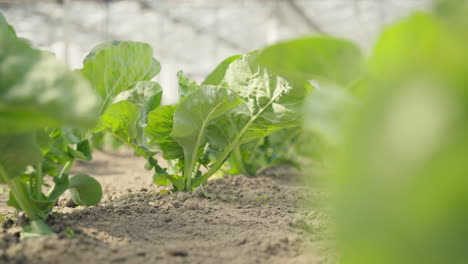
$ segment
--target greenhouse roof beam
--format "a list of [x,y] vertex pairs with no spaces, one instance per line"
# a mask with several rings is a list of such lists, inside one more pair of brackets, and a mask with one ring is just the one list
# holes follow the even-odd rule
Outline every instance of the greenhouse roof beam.
[[324,34],[328,34],[314,21],[304,12],[303,8],[300,7],[295,0],[287,0],[286,2],[290,7],[305,23],[309,28],[319,33]]

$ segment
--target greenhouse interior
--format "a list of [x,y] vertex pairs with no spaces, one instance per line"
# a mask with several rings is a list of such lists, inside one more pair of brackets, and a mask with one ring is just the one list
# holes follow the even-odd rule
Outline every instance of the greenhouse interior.
[[0,0],[0,264],[214,263],[369,264],[468,264],[468,137],[468,0]]

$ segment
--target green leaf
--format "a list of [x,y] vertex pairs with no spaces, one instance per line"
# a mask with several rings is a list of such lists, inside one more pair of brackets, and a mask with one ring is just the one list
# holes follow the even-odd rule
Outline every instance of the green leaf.
[[57,129],[54,134],[55,138],[57,138],[60,134],[63,138],[64,141],[69,144],[77,144],[84,141],[88,139],[88,134],[89,134],[87,130],[75,127],[62,127],[61,129]]
[[241,57],[241,55],[234,55],[227,58],[218,65],[213,72],[210,73],[206,78],[202,84],[205,85],[220,85],[224,79],[225,73],[230,64],[234,61]]
[[259,171],[277,165],[290,165],[299,168],[299,158],[304,158],[306,155],[299,153],[300,147],[308,148],[310,138],[307,138],[306,142],[303,142],[304,135],[301,127],[291,127],[289,128],[285,128],[265,137],[262,137],[236,147],[231,154],[228,160],[230,168],[228,171],[231,174],[255,175]]
[[153,50],[148,44],[128,41],[110,41],[101,44],[96,47],[88,54],[83,63],[83,68],[81,71],[85,77],[87,77],[104,100],[101,110],[101,114],[113,100],[115,96],[123,91],[130,89],[135,82],[150,80],[160,72],[160,65],[158,61],[153,58]]
[[[237,140],[236,144],[242,144],[268,135],[285,127],[294,126],[298,124],[301,118],[301,111],[302,105],[306,91],[303,87],[296,86],[292,86],[284,79],[280,77],[271,75],[264,69],[252,69],[252,64],[250,61],[254,59],[256,55],[246,55],[231,64],[226,73],[225,80],[227,88],[240,95],[246,103],[234,108],[210,127],[211,132],[209,136],[213,145],[218,145],[222,148],[231,143],[241,130],[242,134]],[[224,138],[219,138],[221,134]]]
[[[72,161],[73,159],[72,155],[68,152],[68,148],[65,142],[59,140],[54,145],[52,149],[45,155],[44,160],[53,163],[58,164],[63,166],[64,165],[68,162]],[[51,169],[53,169],[54,171],[54,169],[51,165]],[[43,165],[45,164],[44,162]]]
[[102,190],[101,186],[98,181],[91,177],[85,174],[79,174],[69,179],[69,186],[68,188],[71,194],[73,200],[76,204],[81,205],[88,206],[95,205],[101,200],[102,196]]
[[[225,80],[227,88],[239,95],[247,104],[250,117],[257,115],[262,119],[271,124],[281,123],[297,121],[301,118],[302,103],[307,92],[306,87],[298,85],[293,85],[281,77],[269,74],[267,70],[256,67],[257,53],[253,53],[244,56],[230,64],[225,76]],[[240,111],[236,111],[246,115],[244,108]]]
[[[286,124],[284,126],[278,125],[274,125],[262,117],[252,117],[251,113],[248,109],[247,103],[233,109],[218,119],[209,126],[208,131],[208,135],[210,146],[216,150],[223,150],[234,141],[237,136],[239,136],[235,144],[243,144],[260,139],[286,127],[294,126],[296,123]],[[240,131],[242,131],[242,135],[238,135]]]
[[79,73],[68,70],[65,64],[61,63],[52,55],[32,48],[27,41],[17,37],[0,13],[0,70],[0,134],[18,134],[46,127],[58,127],[64,125],[69,125],[87,127],[92,127],[97,120],[96,114],[98,109],[99,98],[92,90],[89,84]]
[[156,108],[160,105],[162,90],[158,83],[147,81],[135,83],[132,89],[123,92],[116,96],[113,102],[102,116],[100,122],[93,132],[97,133],[106,130],[110,132],[115,136],[135,149],[138,153],[146,158],[152,155],[150,150],[148,149],[146,139],[143,131],[147,124],[147,119],[148,113]]
[[9,193],[9,197],[6,203],[9,206],[15,208],[19,210],[22,210],[21,206],[19,205],[14,196],[12,192],[10,191]]
[[233,93],[225,88],[212,86],[203,86],[188,95],[178,106],[174,114],[174,123],[171,136],[184,150],[184,156],[185,164],[184,175],[187,179],[187,188],[191,189],[190,182],[194,173],[195,162],[199,157],[199,149],[206,143],[206,131],[211,121],[217,117],[222,115],[237,105],[241,104],[243,101]]
[[53,177],[59,176],[60,172],[59,164],[50,160],[46,157],[43,161],[42,166],[43,174],[52,176]]
[[51,133],[50,129],[41,129],[36,132],[36,142],[40,149],[42,153],[43,154],[47,153],[50,149],[52,146],[54,142],[50,135]]
[[321,37],[309,37],[285,42],[273,45],[264,49],[258,56],[258,64],[265,66],[273,73],[283,76],[290,80],[302,82],[311,80],[332,82],[343,87],[347,87],[362,77],[366,69],[363,55],[357,46],[345,40],[329,37],[319,36]]
[[[466,236],[468,217],[468,193],[465,189],[468,185],[468,140],[468,77],[466,40],[468,29],[468,24],[446,25],[444,19],[427,14],[416,13],[388,28],[381,34],[370,60],[371,79],[369,92],[359,105],[346,132],[345,143],[339,154],[336,166],[336,174],[331,177],[334,189],[337,232],[337,242],[341,249],[341,262],[352,264],[363,263],[400,264],[425,263],[465,263],[467,258],[467,252],[463,246],[467,240]],[[465,8],[465,13],[456,19],[468,19],[468,12]],[[456,6],[456,12],[463,10]]]
[[149,161],[154,168],[155,173],[153,175],[153,183],[160,186],[167,186],[171,184],[173,185],[174,190],[179,191],[180,191],[184,190],[185,186],[185,179],[182,177],[178,175],[169,174],[166,169],[164,169],[158,165],[158,163],[156,159],[150,159]]
[[335,87],[330,86],[314,91],[307,99],[304,111],[308,114],[304,121],[305,129],[311,132],[316,133],[322,137],[330,146],[337,146],[341,144],[343,140],[343,127],[347,120],[353,112],[353,108],[356,104],[356,99],[347,90]]
[[179,96],[181,99],[181,100],[186,97],[185,96],[194,91],[200,87],[196,82],[190,79],[183,76],[183,71],[179,71],[177,74],[178,79],[179,95]]
[[85,140],[77,144],[69,145],[68,147],[68,151],[73,158],[88,161],[92,160],[92,155],[90,145],[88,140]]
[[[443,24],[434,17],[430,15],[422,13],[417,13],[412,15],[409,19],[401,23],[395,25],[382,33],[379,40],[375,45],[371,59],[369,61],[370,70],[373,78],[383,79],[390,84],[395,84],[396,81],[401,82],[410,79],[414,79],[415,74],[424,79],[426,74],[434,78],[444,78],[453,77],[466,74],[466,64],[467,54],[458,52],[465,44],[464,35],[452,34],[452,32],[446,29]],[[417,45],[417,49],[410,48]],[[439,52],[442,48],[443,47],[444,52]]]
[[153,183],[159,186],[168,186],[173,183],[171,181],[167,176],[167,174],[154,173],[153,176]]
[[[42,154],[36,143],[36,137],[34,133],[24,134],[10,136],[0,136],[0,166],[6,171],[6,175],[9,179],[20,176],[28,165],[42,163]],[[0,176],[0,183],[5,183],[8,181]]]
[[107,130],[125,142],[131,142],[136,136],[137,131],[136,126],[139,120],[138,119],[140,112],[137,106],[127,101],[121,101],[111,105],[101,117],[98,125],[93,132],[101,132],[99,131]]
[[113,102],[114,104],[122,101],[126,101],[131,103],[137,106],[141,109],[141,114],[140,118],[142,123],[146,123],[146,118],[148,113],[156,108],[160,106],[162,95],[162,89],[158,83],[150,81],[141,81],[134,84],[131,89],[122,92],[116,96]]
[[183,159],[183,150],[177,142],[171,137],[171,133],[173,128],[173,118],[176,107],[168,105],[157,108],[149,113],[148,118],[148,125],[146,126],[144,131],[150,145],[152,144],[154,145],[163,152],[163,157],[168,160],[177,159]]

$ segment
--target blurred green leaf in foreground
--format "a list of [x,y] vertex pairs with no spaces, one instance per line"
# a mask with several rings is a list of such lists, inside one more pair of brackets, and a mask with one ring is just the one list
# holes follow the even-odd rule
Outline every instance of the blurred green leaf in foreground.
[[436,5],[434,14],[416,13],[399,23],[388,28],[381,34],[369,61],[369,88],[357,109],[352,122],[345,133],[345,138],[334,184],[338,245],[340,252],[340,263],[353,264],[363,264],[468,263],[468,68],[468,1],[443,1]]

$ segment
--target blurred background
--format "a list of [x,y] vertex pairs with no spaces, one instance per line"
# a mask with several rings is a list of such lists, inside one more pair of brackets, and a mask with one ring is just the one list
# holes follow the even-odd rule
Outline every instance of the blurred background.
[[352,40],[366,50],[371,47],[374,39],[383,26],[416,10],[425,10],[430,9],[431,0],[120,0],[15,0],[0,0],[0,11],[15,28],[20,36],[28,39],[37,47],[54,52],[58,57],[64,60],[73,68],[81,67],[83,58],[96,45],[107,40],[129,40],[146,42],[153,46],[155,55],[162,65],[162,72],[157,78],[166,91],[164,99],[165,103],[173,103],[177,98],[176,90],[177,83],[176,72],[182,69],[188,77],[201,81],[223,59],[234,54],[244,53],[278,41],[311,34],[327,34]]

